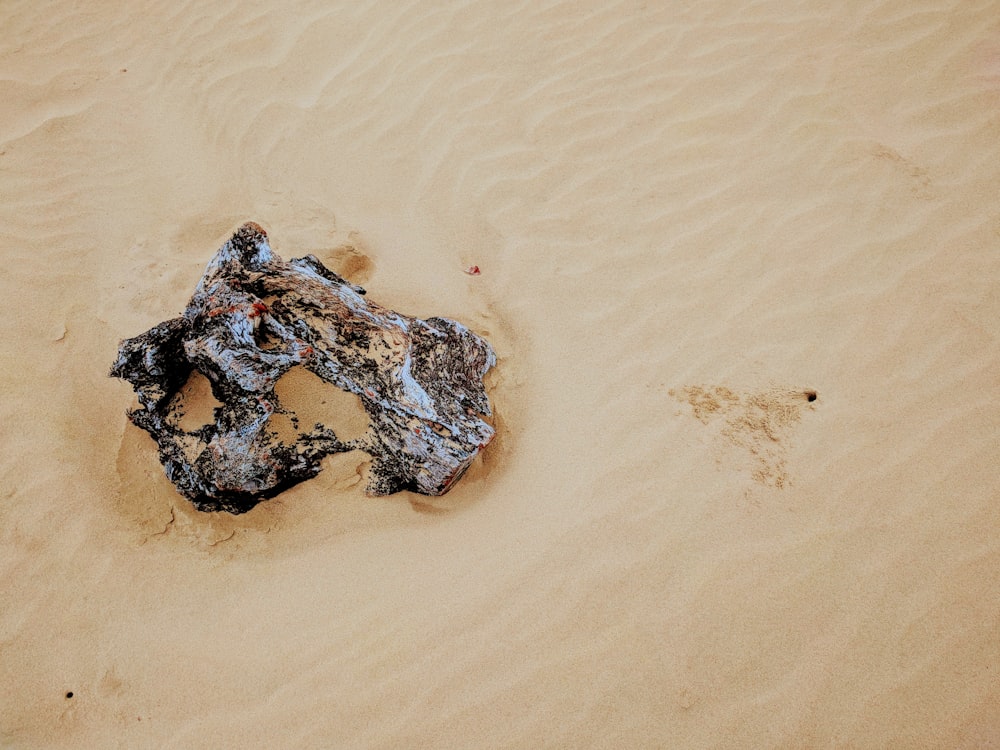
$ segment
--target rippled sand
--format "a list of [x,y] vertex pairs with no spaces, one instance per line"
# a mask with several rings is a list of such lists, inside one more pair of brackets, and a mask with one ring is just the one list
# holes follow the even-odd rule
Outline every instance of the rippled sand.
[[[2,355],[0,494],[0,745],[7,747],[1000,748],[1000,6],[988,1],[481,3],[86,3],[5,1],[0,8],[0,284],[7,314]],[[119,341],[180,312],[213,251],[245,219],[262,223],[282,257],[312,253],[367,287],[373,299],[411,315],[456,317],[490,339],[501,358],[491,382],[499,437],[456,489],[444,498],[365,498],[358,455],[335,456],[320,476],[237,518],[196,513],[166,482],[149,438],[126,421],[130,387],[106,376]]]

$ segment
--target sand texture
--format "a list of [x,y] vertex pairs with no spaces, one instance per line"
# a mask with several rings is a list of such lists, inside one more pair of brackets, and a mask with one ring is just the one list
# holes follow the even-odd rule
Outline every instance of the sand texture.
[[[0,4],[0,287],[7,317],[0,343],[0,748],[1000,748],[1000,5],[994,0],[895,0],[708,2],[339,2],[91,3],[6,1]],[[322,473],[241,516],[197,513],[166,480],[151,438],[126,420],[132,389],[107,375],[120,341],[180,313],[214,251],[246,220],[259,221],[282,258],[313,254],[386,306],[415,317],[455,318],[492,343],[499,362],[487,379],[498,436],[449,495],[365,497],[369,458],[358,450],[325,458]],[[302,412],[357,431],[365,425],[323,382],[278,383]],[[194,423],[213,406],[204,383],[188,383]]]

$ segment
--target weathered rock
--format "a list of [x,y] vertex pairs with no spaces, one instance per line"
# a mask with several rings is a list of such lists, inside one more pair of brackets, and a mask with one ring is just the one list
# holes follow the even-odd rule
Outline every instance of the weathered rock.
[[[128,413],[131,420],[155,438],[167,476],[200,510],[239,513],[319,472],[323,456],[359,448],[373,456],[368,492],[376,496],[407,490],[429,495],[443,494],[461,477],[479,451],[491,441],[495,430],[481,417],[491,413],[482,378],[496,362],[490,344],[459,323],[444,318],[415,319],[365,300],[364,291],[328,269],[313,255],[284,262],[270,249],[266,234],[256,223],[244,224],[210,261],[183,315],[160,324],[139,336],[123,341],[110,375],[130,381],[141,405]],[[371,424],[366,436],[344,441],[320,423],[294,441],[282,440],[272,422],[274,414],[288,414],[275,393],[275,384],[286,371],[299,364],[327,382],[360,398]],[[180,427],[179,392],[195,370],[206,376],[218,402],[213,422],[191,432]]]

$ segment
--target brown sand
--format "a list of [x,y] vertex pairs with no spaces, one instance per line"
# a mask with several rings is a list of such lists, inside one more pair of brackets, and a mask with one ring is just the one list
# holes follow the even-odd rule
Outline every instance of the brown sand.
[[[0,745],[13,748],[570,747],[1000,747],[1000,6],[994,1],[723,2],[357,3],[43,3],[9,0],[0,5],[0,281],[8,321],[2,341]],[[182,310],[207,260],[236,225],[257,219],[285,258],[314,252],[400,312],[456,317],[491,339],[501,359],[491,384],[501,436],[446,498],[365,498],[363,455],[333,457],[321,475],[240,518],[198,514],[166,482],[149,438],[125,421],[129,385],[105,377],[119,342]]]

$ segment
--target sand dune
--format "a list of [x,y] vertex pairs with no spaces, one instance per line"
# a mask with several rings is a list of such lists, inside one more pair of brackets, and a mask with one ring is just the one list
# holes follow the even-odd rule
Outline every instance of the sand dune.
[[[999,343],[1000,19],[996,2],[692,3],[262,2],[45,5],[11,0],[0,7],[0,258],[8,322],[0,367],[0,569],[6,582],[0,616],[0,745],[7,747],[894,747],[1000,747],[1000,347]],[[330,457],[322,474],[239,517],[198,513],[171,488],[148,437],[125,420],[131,389],[106,376],[119,341],[181,311],[213,251],[246,219],[262,223],[283,258],[312,252],[402,313],[457,318],[491,340],[500,358],[490,384],[499,436],[450,495],[365,498],[361,453]]]

